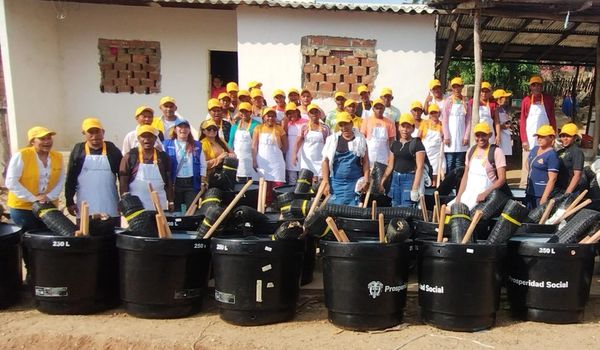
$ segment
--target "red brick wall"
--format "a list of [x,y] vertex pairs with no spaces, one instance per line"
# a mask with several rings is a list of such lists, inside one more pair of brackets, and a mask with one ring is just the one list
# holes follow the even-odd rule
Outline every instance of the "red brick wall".
[[361,85],[365,84],[372,90],[377,73],[376,40],[325,36],[304,36],[301,42],[301,48],[304,59],[302,81],[303,87],[311,91],[314,97],[332,97],[336,90],[348,93],[351,98],[358,99],[357,88]]
[[100,90],[105,93],[127,93],[150,94],[160,93],[161,87],[160,60],[161,56],[160,43],[155,41],[122,40],[106,39],[99,39],[98,45],[100,56],[99,66],[101,74]]

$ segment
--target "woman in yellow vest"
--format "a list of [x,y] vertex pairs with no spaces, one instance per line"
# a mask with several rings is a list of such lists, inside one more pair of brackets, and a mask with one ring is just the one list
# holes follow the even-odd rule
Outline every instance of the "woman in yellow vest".
[[36,126],[28,130],[29,147],[24,148],[12,156],[7,170],[6,185],[9,191],[7,204],[13,221],[26,230],[45,228],[44,224],[35,217],[32,212],[32,202],[52,202],[57,206],[59,197],[65,180],[65,176],[62,170],[63,164],[62,154],[51,150],[53,145],[53,137],[56,133],[42,126]]

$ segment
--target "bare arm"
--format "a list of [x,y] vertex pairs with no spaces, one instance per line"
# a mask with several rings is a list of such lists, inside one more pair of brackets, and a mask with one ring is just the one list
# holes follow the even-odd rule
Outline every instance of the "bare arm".
[[391,151],[388,157],[388,161],[386,169],[381,179],[379,190],[381,193],[385,192],[384,187],[384,185],[389,178],[392,173],[394,164],[394,155]]
[[415,176],[412,187],[412,191],[418,191],[420,185],[422,174],[423,174],[424,166],[426,152],[424,151],[420,151],[416,153],[416,167]]
[[293,150],[292,159],[292,165],[296,165],[297,163],[297,156],[303,144],[304,140],[304,135],[302,132],[297,139]]
[[324,184],[324,195],[326,196],[330,194],[329,175],[330,177],[329,160],[327,157],[324,157],[322,163],[322,180]]
[[257,164],[258,143],[258,141],[260,132],[259,131],[255,129],[254,131],[252,143],[252,151],[253,167],[256,171],[258,167]]
[[555,186],[558,174],[557,172],[548,172],[548,181],[545,188],[544,192],[540,200],[540,204],[542,204],[546,203],[549,197]]

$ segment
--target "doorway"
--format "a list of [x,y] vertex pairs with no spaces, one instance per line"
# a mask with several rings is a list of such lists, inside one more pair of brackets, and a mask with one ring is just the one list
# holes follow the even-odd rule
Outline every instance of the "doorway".
[[212,91],[212,81],[214,77],[219,77],[223,81],[222,85],[225,86],[229,82],[238,82],[238,61],[237,52],[225,51],[210,51],[210,63],[209,92]]

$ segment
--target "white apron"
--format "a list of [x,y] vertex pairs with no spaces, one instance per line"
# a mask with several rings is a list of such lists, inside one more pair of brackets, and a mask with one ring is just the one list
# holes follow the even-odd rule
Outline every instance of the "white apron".
[[116,175],[112,172],[106,152],[106,144],[103,144],[102,155],[91,155],[87,142],[85,145],[85,156],[81,171],[77,180],[77,207],[80,208],[83,201],[88,203],[90,210],[90,214],[101,213],[105,213],[112,217],[119,217],[118,206],[118,197],[116,185]]
[[[365,105],[363,102],[363,107],[361,115],[361,117],[364,121],[365,120],[371,116],[371,109],[368,109],[368,111],[365,107]],[[372,101],[371,103],[371,107],[372,109]],[[361,101],[360,103],[362,103]]]
[[249,129],[250,125],[248,125],[247,129],[241,129],[238,125],[234,138],[233,144],[235,153],[239,161],[237,171],[237,177],[250,177],[257,180],[256,172],[253,168],[252,149],[252,138],[248,129]]
[[285,182],[286,176],[286,166],[284,158],[273,133],[259,133],[259,142],[257,158],[258,173],[267,181]]
[[299,162],[301,169],[308,169],[312,171],[315,176],[321,177],[321,166],[323,158],[322,152],[325,142],[322,132],[309,130],[306,134],[300,153]]
[[465,130],[465,123],[466,111],[463,103],[453,103],[450,110],[449,115],[448,128],[450,135],[450,145],[446,145],[444,150],[446,153],[459,152],[466,152],[469,146],[463,146],[463,142]]
[[481,106],[480,104],[479,111],[479,121],[487,123],[490,128],[491,132],[492,130],[492,135],[490,139],[492,143],[495,137],[495,131],[494,127],[493,118],[491,114],[491,110],[489,106]]
[[155,210],[150,194],[148,186],[148,182],[152,184],[153,188],[158,194],[160,201],[160,203],[163,209],[168,208],[166,193],[164,189],[165,185],[159,170],[156,150],[154,150],[153,163],[151,164],[144,164],[142,152],[140,149],[138,170],[134,180],[129,185],[130,193],[139,197],[143,204],[146,210]]
[[[470,211],[477,205],[477,196],[491,186],[492,182],[488,176],[484,165],[488,157],[487,152],[489,152],[489,146],[482,159],[476,159],[475,154],[477,150],[474,151],[474,155],[469,161],[469,166],[468,177],[466,187],[461,197],[461,202],[469,207]],[[449,204],[449,205],[453,204],[454,200]]]
[[411,132],[411,137],[414,138],[420,137],[419,136],[420,131],[419,129],[419,125],[418,127],[415,123],[414,128],[414,129],[412,133]]
[[298,161],[295,166],[292,163],[292,155],[295,149],[296,142],[299,135],[300,135],[302,124],[296,123],[288,124],[287,136],[288,138],[288,149],[286,153],[286,170],[293,171],[299,171],[300,167]]
[[370,137],[367,141],[368,153],[369,155],[370,165],[372,168],[375,162],[379,162],[387,165],[388,161],[388,157],[390,152],[389,145],[389,137],[386,129],[383,125],[379,124],[372,130]]
[[550,124],[546,113],[545,108],[543,103],[540,104],[531,104],[528,115],[526,121],[526,132],[529,148],[532,149],[536,144],[536,139],[534,135],[541,125]]
[[439,166],[440,155],[441,151],[442,137],[441,132],[436,130],[428,129],[425,137],[421,140],[423,144],[433,171],[433,175],[437,175]]
[[[499,146],[502,150],[506,156],[512,155],[512,146],[511,133],[510,129],[501,129],[500,134],[500,144]],[[499,120],[499,124],[502,125],[506,124],[509,120],[508,113],[502,110],[500,110],[498,114]]]

